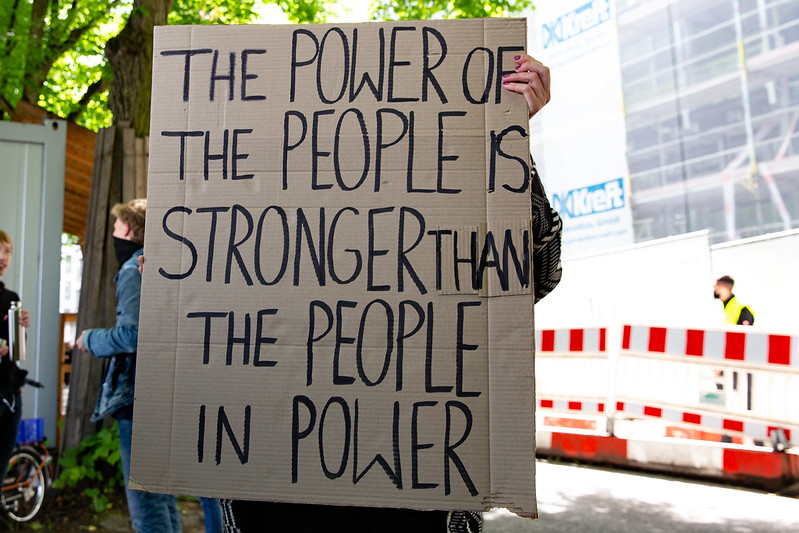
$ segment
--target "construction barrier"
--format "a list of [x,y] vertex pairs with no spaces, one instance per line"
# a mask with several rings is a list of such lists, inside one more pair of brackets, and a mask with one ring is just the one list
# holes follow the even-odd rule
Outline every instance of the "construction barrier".
[[799,479],[799,455],[790,452],[776,453],[770,450],[726,444],[722,445],[699,440],[657,440],[638,438],[623,438],[612,435],[595,435],[571,432],[538,430],[536,438],[538,454],[613,465],[705,477],[754,486],[767,490],[778,491],[796,484]]
[[728,330],[703,330],[631,325],[617,327],[544,330],[536,332],[537,429],[539,452],[655,468],[680,469],[690,473],[737,479],[743,477],[762,486],[775,487],[799,479],[792,448],[799,439],[799,337],[764,333],[741,327]]
[[536,332],[536,393],[539,398],[546,398],[550,403],[543,407],[555,408],[559,407],[569,411],[574,410],[574,404],[570,407],[564,404],[577,401],[593,406],[596,410],[603,411],[611,390],[610,358],[606,343],[607,328],[593,328],[595,329],[541,330]]

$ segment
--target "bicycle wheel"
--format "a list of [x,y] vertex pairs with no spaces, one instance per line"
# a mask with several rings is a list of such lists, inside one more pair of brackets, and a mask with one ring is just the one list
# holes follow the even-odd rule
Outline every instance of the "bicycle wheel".
[[40,458],[34,453],[28,450],[20,449],[10,459],[8,472],[4,481],[0,503],[4,514],[14,521],[19,522],[26,522],[32,520],[40,510],[44,501],[47,484],[47,473],[41,462]]

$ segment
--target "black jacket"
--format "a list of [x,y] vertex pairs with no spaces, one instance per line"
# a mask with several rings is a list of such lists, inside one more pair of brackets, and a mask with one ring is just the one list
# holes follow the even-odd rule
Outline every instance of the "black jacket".
[[[11,403],[15,395],[19,394],[21,386],[23,385],[27,371],[19,368],[15,362],[8,356],[4,356],[0,362],[0,399],[6,399]],[[14,292],[5,288],[4,282],[0,282],[0,338],[5,339],[7,342],[9,338],[9,322],[7,317],[12,301],[19,301],[19,296]]]

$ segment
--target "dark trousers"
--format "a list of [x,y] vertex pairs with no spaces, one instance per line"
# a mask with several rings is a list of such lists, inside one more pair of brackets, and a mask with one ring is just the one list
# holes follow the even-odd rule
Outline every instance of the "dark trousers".
[[22,404],[21,395],[17,394],[15,399],[13,412],[5,403],[0,403],[0,474],[0,482],[5,479],[8,467],[9,460],[15,448],[17,435],[21,419],[22,411]]
[[358,507],[351,507],[230,500],[221,500],[227,531],[237,533],[259,533],[266,530],[288,533],[327,533],[344,530],[348,533],[443,533],[447,531],[447,511],[418,511],[401,509]]

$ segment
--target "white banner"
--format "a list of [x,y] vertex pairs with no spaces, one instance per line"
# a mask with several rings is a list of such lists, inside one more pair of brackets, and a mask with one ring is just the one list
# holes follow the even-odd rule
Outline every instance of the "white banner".
[[552,101],[542,113],[531,122],[533,151],[553,206],[564,220],[564,255],[569,256],[631,244],[633,240],[629,179],[625,148],[626,137],[619,55],[614,6],[607,0],[551,0],[537,2],[531,18],[529,40],[531,53],[552,70]]

